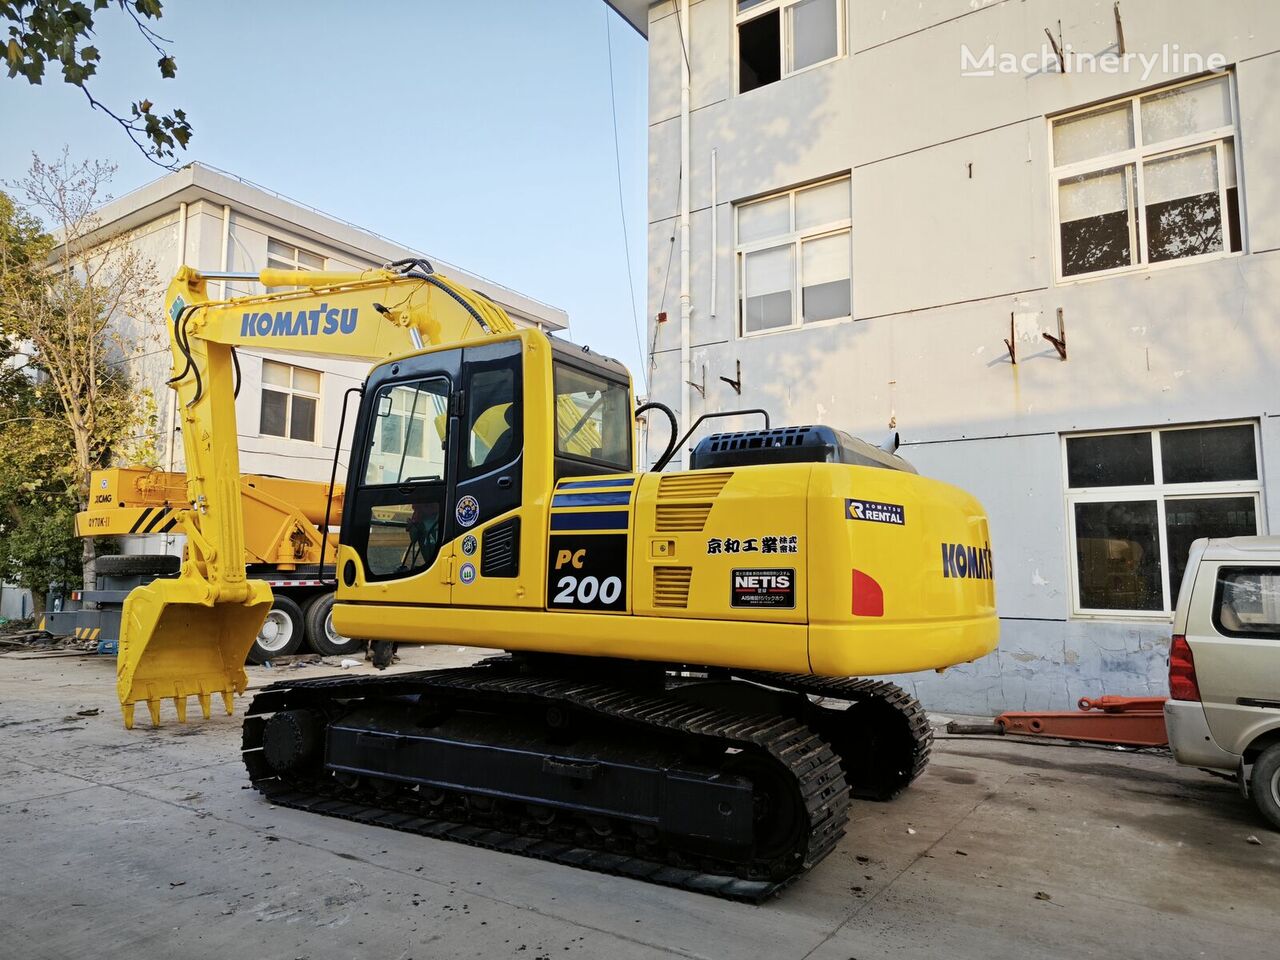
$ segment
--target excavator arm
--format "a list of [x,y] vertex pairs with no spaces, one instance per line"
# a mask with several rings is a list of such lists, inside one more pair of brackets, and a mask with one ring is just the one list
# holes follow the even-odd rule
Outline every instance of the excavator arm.
[[[359,272],[263,271],[256,274],[203,274],[184,266],[171,283],[165,299],[174,369],[170,384],[178,394],[186,467],[186,503],[177,517],[189,539],[179,577],[157,580],[132,592],[124,604],[116,684],[126,727],[132,727],[136,703],[146,702],[153,724],[158,724],[162,699],[173,699],[179,720],[185,720],[187,697],[196,696],[207,718],[214,693],[220,694],[229,715],[234,696],[247,688],[244,660],[273,600],[267,584],[247,577],[235,407],[239,373],[235,348],[248,347],[378,361],[439,345],[513,332],[515,326],[502,308],[473,291],[434,272],[426,261],[403,261],[386,268]],[[294,287],[289,291],[211,301],[206,287],[210,280],[259,282],[268,288]]]

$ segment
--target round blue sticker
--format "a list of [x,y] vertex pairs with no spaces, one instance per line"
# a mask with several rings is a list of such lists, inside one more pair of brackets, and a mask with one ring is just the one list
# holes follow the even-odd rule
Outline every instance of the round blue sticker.
[[474,535],[468,534],[462,539],[461,548],[465,556],[471,556],[475,554],[477,547],[477,541]]
[[467,562],[462,565],[459,572],[460,582],[464,585],[469,585],[476,579],[476,569],[473,563]]
[[457,521],[461,527],[471,527],[476,523],[479,517],[480,507],[476,497],[467,494],[458,501],[455,513]]

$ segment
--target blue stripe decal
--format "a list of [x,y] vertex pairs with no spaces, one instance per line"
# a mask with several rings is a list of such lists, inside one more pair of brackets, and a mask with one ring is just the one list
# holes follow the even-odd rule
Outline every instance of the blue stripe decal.
[[604,511],[585,513],[552,513],[550,520],[550,529],[554,531],[617,530],[627,531],[629,524],[629,513],[625,511]]
[[595,506],[615,506],[628,504],[631,496],[630,491],[616,492],[584,493],[557,494],[553,497],[552,508]]
[[589,488],[633,487],[635,480],[633,476],[628,478],[562,482],[557,485],[557,490],[577,489],[591,487]]

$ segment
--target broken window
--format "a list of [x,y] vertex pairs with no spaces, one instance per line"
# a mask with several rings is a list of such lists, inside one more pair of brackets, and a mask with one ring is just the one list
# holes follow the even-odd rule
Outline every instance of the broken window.
[[842,54],[843,4],[838,0],[737,0],[738,66],[738,92],[743,93],[774,82],[785,76],[837,58]]
[[1148,264],[1242,250],[1242,235],[1230,75],[1223,74],[1052,120],[1052,142],[1059,241],[1059,271],[1062,278],[1127,269]]
[[1174,608],[1191,545],[1197,538],[1257,535],[1261,484],[1254,422],[1066,437],[1067,494],[1074,560],[1075,612],[1080,613],[1120,612],[1148,616],[1166,616]]
[[850,177],[844,177],[736,206],[736,237],[740,268],[740,308],[741,332],[745,335],[827,321],[841,321],[852,317],[851,260]]

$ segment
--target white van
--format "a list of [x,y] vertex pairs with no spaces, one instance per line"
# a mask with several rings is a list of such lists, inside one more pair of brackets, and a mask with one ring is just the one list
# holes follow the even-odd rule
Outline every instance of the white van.
[[1169,662],[1170,699],[1164,705],[1169,744],[1178,763],[1237,773],[1242,795],[1250,796],[1270,823],[1280,830],[1280,537],[1243,537],[1226,539],[1201,539],[1193,542],[1177,603]]

